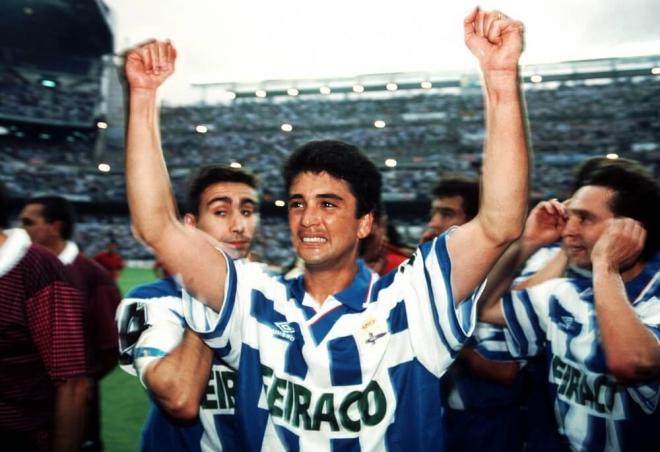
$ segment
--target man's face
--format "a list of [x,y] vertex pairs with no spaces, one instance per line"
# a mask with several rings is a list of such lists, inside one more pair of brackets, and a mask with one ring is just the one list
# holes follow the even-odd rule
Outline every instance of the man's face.
[[32,242],[42,245],[46,245],[52,241],[54,237],[57,237],[57,231],[52,223],[47,223],[43,215],[43,205],[35,203],[31,203],[26,205],[20,213],[19,218],[22,227],[28,234]]
[[244,183],[232,182],[220,182],[208,186],[201,194],[199,200],[199,214],[197,218],[190,214],[185,215],[185,222],[198,228],[222,243],[228,253],[233,257],[247,257],[259,221],[258,206],[258,197],[255,189]]
[[562,234],[564,248],[571,262],[579,267],[587,268],[591,267],[591,252],[595,244],[605,230],[608,220],[614,217],[609,207],[609,202],[613,192],[608,188],[597,186],[584,186],[577,191],[567,204],[568,219]]
[[293,244],[307,268],[322,269],[339,269],[353,264],[356,259],[359,240],[367,236],[371,229],[373,215],[369,214],[356,219],[356,199],[351,192],[347,182],[333,177],[324,172],[318,174],[303,172],[295,177],[289,191],[288,212]]
[[424,234],[426,241],[444,232],[454,225],[459,226],[466,222],[466,216],[463,207],[463,198],[458,195],[454,196],[450,196],[437,198],[433,200],[431,207],[431,217],[427,226],[427,230]]

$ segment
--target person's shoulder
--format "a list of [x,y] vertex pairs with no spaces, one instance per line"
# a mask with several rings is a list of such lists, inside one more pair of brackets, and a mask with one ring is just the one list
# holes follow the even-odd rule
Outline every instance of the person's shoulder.
[[59,280],[65,277],[64,266],[57,257],[48,249],[40,245],[32,243],[29,247],[19,265],[25,266],[34,276],[41,275],[48,275],[57,276]]
[[128,293],[125,298],[137,298],[141,299],[158,298],[173,296],[177,297],[181,296],[181,288],[180,286],[173,277],[167,277],[154,282],[143,284],[131,289]]
[[84,272],[88,277],[93,278],[99,281],[99,283],[115,284],[111,276],[108,271],[95,260],[86,255],[81,252],[76,257],[72,265]]

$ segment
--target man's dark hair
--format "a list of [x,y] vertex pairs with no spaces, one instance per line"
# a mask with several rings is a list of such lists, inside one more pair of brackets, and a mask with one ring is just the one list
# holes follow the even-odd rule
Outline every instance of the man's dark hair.
[[9,199],[8,193],[3,183],[0,181],[0,230],[8,227],[9,219],[9,212],[10,208]]
[[42,207],[42,215],[47,223],[52,223],[59,220],[62,224],[60,230],[60,237],[65,240],[70,240],[73,234],[75,221],[75,212],[71,202],[60,196],[52,195],[50,196],[41,196],[30,199],[26,204],[40,204]]
[[256,176],[247,170],[221,165],[208,165],[199,169],[190,180],[188,189],[186,211],[196,216],[199,216],[199,204],[201,194],[210,186],[217,183],[229,182],[242,183],[247,185],[256,190],[258,189],[258,182]]
[[324,172],[335,178],[343,180],[347,183],[351,192],[357,201],[356,215],[357,219],[376,209],[381,200],[381,191],[382,181],[380,173],[372,161],[355,146],[343,142],[332,140],[321,140],[309,142],[295,149],[285,163],[283,169],[286,190],[289,192],[294,179],[301,173],[306,172],[317,174]]
[[637,171],[646,172],[646,170],[641,163],[633,160],[622,158],[611,159],[606,157],[594,157],[582,162],[577,168],[573,188],[573,192],[577,191],[577,189],[584,185],[584,181],[588,179],[593,172],[603,167],[612,166],[618,166],[629,167],[633,171]]
[[475,177],[457,176],[442,179],[436,184],[432,190],[433,199],[438,198],[459,196],[463,199],[462,207],[466,217],[466,221],[469,221],[477,215],[479,207],[480,190],[479,179]]
[[594,170],[582,180],[582,186],[592,185],[608,188],[614,191],[609,203],[609,208],[616,217],[628,217],[639,221],[645,228],[647,235],[644,249],[640,257],[643,261],[647,261],[658,252],[658,233],[660,229],[658,218],[658,206],[660,206],[660,191],[657,181],[640,165],[633,161],[636,165],[626,164],[614,164],[602,166]]

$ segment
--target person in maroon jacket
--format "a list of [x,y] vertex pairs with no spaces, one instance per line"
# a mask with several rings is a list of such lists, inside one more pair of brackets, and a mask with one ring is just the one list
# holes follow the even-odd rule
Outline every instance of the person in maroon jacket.
[[[81,253],[77,246],[71,239],[74,227],[74,213],[72,205],[64,198],[57,196],[44,196],[29,200],[20,214],[20,220],[23,227],[28,233],[33,242],[45,247],[58,257],[63,264],[72,283],[82,294],[86,305],[86,328],[89,359],[92,375],[97,382],[115,367],[118,358],[117,333],[114,324],[114,315],[121,298],[120,292],[109,273],[93,260]],[[89,416],[84,441],[84,450],[101,450],[99,403],[98,383],[92,393],[88,412]]]
[[52,253],[40,246],[31,244],[28,235],[21,229],[2,231],[7,224],[8,207],[3,189],[0,185],[0,295],[0,392],[0,448],[5,451],[80,451],[86,401],[89,389],[88,369],[84,333],[84,306],[80,293],[68,283],[63,266]]
[[117,242],[111,238],[106,249],[98,253],[94,256],[94,260],[107,270],[115,281],[117,281],[124,266],[123,259],[119,253],[119,248]]

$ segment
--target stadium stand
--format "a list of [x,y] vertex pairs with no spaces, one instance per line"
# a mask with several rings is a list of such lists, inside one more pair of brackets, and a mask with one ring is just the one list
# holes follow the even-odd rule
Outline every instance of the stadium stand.
[[[447,87],[388,90],[361,93],[283,95],[261,98],[239,94],[233,101],[210,105],[162,107],[163,144],[176,193],[185,193],[185,181],[191,169],[203,163],[239,163],[253,170],[262,182],[264,200],[262,237],[255,252],[267,262],[281,264],[292,259],[284,209],[273,207],[273,201],[284,198],[279,167],[290,151],[307,140],[332,137],[358,145],[377,163],[384,175],[384,196],[391,219],[406,240],[414,243],[426,219],[429,192],[437,178],[449,173],[477,174],[484,135],[480,90],[470,78]],[[616,154],[641,161],[657,174],[660,151],[660,77],[650,72],[654,59],[649,57],[645,69],[626,73],[615,68],[588,76],[576,69],[589,63],[575,63],[568,74],[545,78],[537,84],[528,79],[525,88],[534,155],[533,197],[561,196],[568,191],[572,177],[570,169],[589,157]],[[97,169],[97,129],[76,127],[84,110],[64,104],[52,110],[72,113],[64,120],[69,127],[34,125],[44,119],[38,102],[34,110],[22,109],[23,122],[17,125],[4,113],[18,109],[3,100],[0,110],[0,125],[5,132],[0,138],[0,164],[2,179],[18,199],[39,192],[58,192],[79,203],[85,216],[80,226],[78,240],[92,255],[100,245],[91,238],[113,234],[120,244],[122,255],[131,258],[149,258],[150,253],[132,239],[126,213],[122,153],[105,153],[105,160],[114,170],[104,173]],[[24,81],[19,72],[0,68],[0,82],[19,87]],[[83,83],[75,89],[90,93],[98,88],[92,83]],[[39,102],[60,103],[60,97],[52,94]],[[115,205],[113,216],[98,205]],[[551,72],[547,67],[535,67],[534,72]],[[283,131],[282,124],[291,124],[292,131]],[[388,165],[387,159],[396,159],[396,166]],[[375,121],[384,121],[384,127],[375,127]]]

